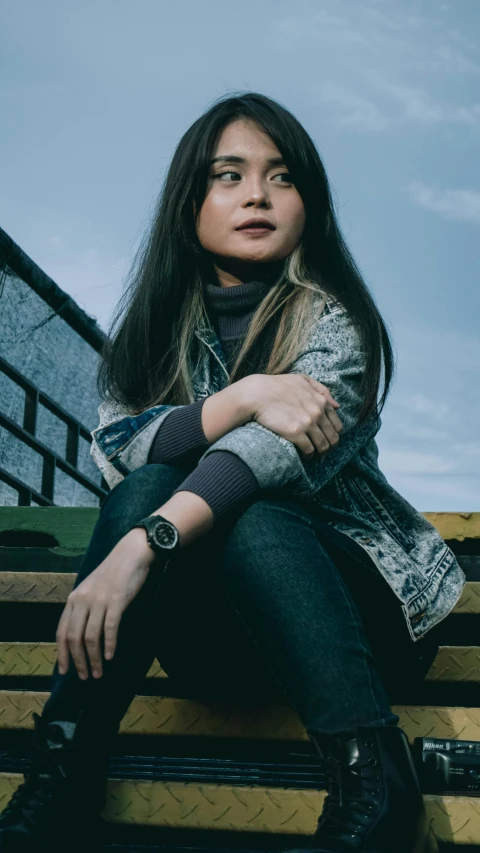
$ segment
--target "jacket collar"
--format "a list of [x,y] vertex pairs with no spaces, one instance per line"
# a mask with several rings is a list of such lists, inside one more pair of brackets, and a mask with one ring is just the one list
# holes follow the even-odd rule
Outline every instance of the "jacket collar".
[[209,324],[205,323],[203,324],[199,324],[194,331],[194,333],[199,340],[204,343],[213,355],[217,362],[221,367],[228,380],[230,376],[227,366],[226,358],[222,346],[221,342],[213,326]]
[[[220,340],[213,325],[207,321],[198,324],[194,331],[197,338],[206,345],[222,368],[229,379],[229,374],[226,360]],[[333,300],[326,298],[320,294],[316,294],[313,304],[315,308],[331,310],[337,305]]]

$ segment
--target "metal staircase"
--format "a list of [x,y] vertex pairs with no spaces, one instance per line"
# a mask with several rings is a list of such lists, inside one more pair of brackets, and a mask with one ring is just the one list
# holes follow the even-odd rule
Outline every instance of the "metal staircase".
[[[300,720],[290,707],[269,701],[257,707],[201,700],[174,690],[160,662],[155,662],[122,721],[109,762],[108,800],[104,813],[108,834],[107,850],[162,850],[219,851],[276,850],[304,841],[313,833],[323,800],[321,769]],[[34,710],[40,713],[49,693],[51,673],[56,659],[55,635],[58,621],[99,513],[97,508],[31,507],[0,507],[0,812],[9,800],[27,765]],[[437,659],[416,695],[401,695],[394,707],[410,740],[422,736],[480,740],[480,570],[480,514],[437,513],[426,515],[458,554],[469,583],[453,612],[442,624],[442,644]],[[462,850],[480,849],[480,798],[425,795],[426,805],[437,839]]]

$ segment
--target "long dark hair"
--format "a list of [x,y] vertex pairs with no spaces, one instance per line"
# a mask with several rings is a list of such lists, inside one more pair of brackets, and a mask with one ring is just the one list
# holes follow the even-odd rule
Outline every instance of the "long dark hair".
[[278,102],[254,91],[218,99],[184,134],[175,150],[158,202],[153,221],[134,258],[125,289],[113,315],[98,374],[98,386],[101,397],[111,396],[135,413],[162,402],[178,405],[193,402],[191,375],[197,341],[193,331],[200,320],[209,317],[202,293],[205,280],[216,283],[213,267],[196,234],[194,208],[199,212],[206,194],[210,163],[221,131],[235,119],[254,120],[275,142],[305,206],[306,222],[301,242],[281,266],[276,280],[257,309],[230,376],[231,383],[252,372],[274,374],[287,373],[307,338],[312,320],[312,297],[321,292],[331,295],[344,306],[361,334],[366,360],[361,389],[363,403],[360,420],[382,409],[393,376],[394,360],[390,337],[372,296],[350,252],[338,226],[327,175],[314,142],[296,118]]

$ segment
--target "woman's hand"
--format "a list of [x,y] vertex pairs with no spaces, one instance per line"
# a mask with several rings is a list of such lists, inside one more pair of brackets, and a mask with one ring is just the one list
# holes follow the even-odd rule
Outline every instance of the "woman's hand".
[[311,457],[315,452],[324,453],[337,444],[343,425],[335,410],[339,408],[339,404],[335,401],[327,387],[305,374],[283,374],[277,375],[253,374],[242,379],[243,384],[248,380],[248,391],[252,412],[252,419],[294,443],[307,458]]
[[66,605],[59,622],[56,634],[58,667],[61,675],[68,670],[70,650],[80,678],[88,679],[88,670],[84,644],[87,649],[94,677],[100,678],[102,674],[102,660],[100,646],[100,638],[103,631],[105,636],[104,651],[106,660],[112,658],[116,647],[119,624],[123,613],[144,584],[155,555],[147,542],[146,531],[141,528],[135,528],[120,539],[105,560],[69,594]]

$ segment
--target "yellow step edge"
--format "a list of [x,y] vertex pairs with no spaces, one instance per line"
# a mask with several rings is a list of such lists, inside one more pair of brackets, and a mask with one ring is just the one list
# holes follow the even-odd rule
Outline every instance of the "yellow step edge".
[[[308,736],[296,712],[288,705],[276,703],[265,705],[244,705],[167,697],[136,695],[120,724],[119,733],[123,735],[196,736],[203,737],[248,738],[252,739],[308,741]],[[393,709],[400,719],[400,724],[411,742],[417,737],[456,738],[466,740],[480,740],[480,708],[394,705]],[[32,711],[41,714],[49,692],[0,690],[0,730],[33,729]]]
[[[76,577],[75,573],[37,572],[18,572],[0,571],[0,602],[65,603],[69,594],[72,590]],[[467,582],[462,594],[452,612],[457,613],[480,613],[480,582]]]
[[[107,803],[102,813],[107,822],[172,828],[279,834],[289,835],[296,834],[313,835],[326,795],[321,791],[205,783],[166,781],[162,782],[109,779],[107,785]],[[432,831],[439,841],[460,844],[480,844],[480,805],[478,799],[465,797],[441,797],[425,794],[424,800]],[[4,808],[23,778],[21,774],[0,773],[0,812]]]
[[[56,658],[56,643],[48,643],[0,642],[0,676],[38,676],[48,676],[52,674]],[[427,681],[458,682],[480,682],[480,646],[467,647],[463,646],[441,646],[435,661],[426,677]],[[147,673],[147,678],[168,678],[167,674],[156,659]]]

